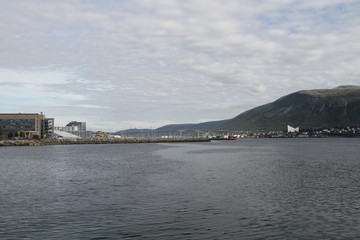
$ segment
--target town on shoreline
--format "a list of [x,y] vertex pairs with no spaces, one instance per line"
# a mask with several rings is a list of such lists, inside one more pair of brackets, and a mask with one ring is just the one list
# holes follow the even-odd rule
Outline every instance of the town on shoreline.
[[65,127],[55,127],[54,122],[54,118],[48,118],[42,113],[4,113],[0,115],[0,146],[33,146],[56,145],[83,144],[145,143],[176,142],[201,142],[215,140],[234,140],[244,138],[304,138],[345,137],[360,137],[360,126],[339,127],[329,128],[321,128],[301,129],[287,125],[287,130],[279,131],[251,130],[253,131],[220,129],[175,129],[169,130],[153,129],[130,129],[113,133],[102,131],[91,131],[86,128],[86,122],[71,121]]
[[156,138],[134,137],[110,138],[94,138],[90,139],[72,138],[67,138],[63,139],[59,138],[37,139],[20,139],[22,138],[14,139],[0,140],[0,147],[13,146],[40,146],[63,145],[93,144],[114,144],[149,143],[169,143],[204,142],[209,142],[213,140],[228,140],[262,138],[335,138],[347,138],[360,137],[360,132],[358,128],[358,131],[344,131],[337,130],[326,132],[321,134],[312,132],[285,134],[282,132],[250,132],[246,135],[211,136],[201,137],[188,136],[186,137],[171,137],[163,138],[165,137]]

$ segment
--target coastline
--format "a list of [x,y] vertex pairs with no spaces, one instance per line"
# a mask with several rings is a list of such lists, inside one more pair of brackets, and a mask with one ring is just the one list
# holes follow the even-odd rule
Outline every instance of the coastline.
[[209,142],[210,140],[206,138],[123,138],[121,139],[102,140],[96,139],[93,140],[89,139],[53,139],[31,140],[0,140],[0,147],[13,146],[41,146],[60,145],[64,145],[87,144],[115,144],[138,143],[165,143],[188,142]]

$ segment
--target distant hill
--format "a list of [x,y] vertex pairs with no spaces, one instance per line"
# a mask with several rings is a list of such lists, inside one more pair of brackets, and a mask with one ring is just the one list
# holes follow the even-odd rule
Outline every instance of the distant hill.
[[155,130],[162,131],[167,131],[186,130],[207,130],[214,129],[224,124],[230,120],[221,120],[219,121],[214,121],[201,123],[195,124],[190,124],[192,123],[186,124],[172,124],[161,127]]
[[[154,130],[156,131],[198,130],[280,130],[286,130],[287,124],[301,129],[312,128],[333,127],[360,126],[360,86],[340,86],[332,89],[320,89],[299,91],[282,97],[275,101],[249,110],[239,115],[232,119],[200,123],[196,124],[175,124],[167,125]],[[116,133],[136,132],[155,131],[148,129],[130,129],[118,132]]]
[[188,124],[174,124],[166,125],[162,127],[155,129],[130,129],[119,131],[113,133],[111,134],[118,135],[131,134],[135,134],[144,132],[160,131],[158,132],[167,131],[190,130],[209,130],[214,129],[225,123],[230,120],[221,120],[219,121],[214,121],[195,124],[190,123]]
[[360,126],[360,86],[341,86],[333,89],[306,90],[296,92],[283,97],[271,103],[260,106],[247,111],[224,123],[215,128],[217,129],[240,130],[285,130],[287,125],[298,126],[303,129],[308,128],[346,126]]
[[127,130],[123,130],[111,133],[114,135],[118,135],[130,133],[134,133],[149,132],[153,130],[151,129],[125,129]]

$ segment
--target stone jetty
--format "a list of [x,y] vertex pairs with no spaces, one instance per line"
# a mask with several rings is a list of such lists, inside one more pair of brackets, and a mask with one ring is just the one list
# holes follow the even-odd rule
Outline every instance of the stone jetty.
[[109,140],[99,139],[52,139],[30,140],[0,140],[0,147],[3,146],[37,146],[58,145],[63,145],[86,144],[114,144],[137,143],[165,143],[188,142],[209,142],[210,140],[206,138],[122,138],[118,139],[107,139]]

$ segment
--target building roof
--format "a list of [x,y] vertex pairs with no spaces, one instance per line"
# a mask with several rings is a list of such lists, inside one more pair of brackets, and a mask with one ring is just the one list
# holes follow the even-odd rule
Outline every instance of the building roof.
[[38,113],[0,113],[0,115],[41,115]]
[[64,131],[53,131],[55,132],[51,135],[55,136],[53,135],[65,138],[70,138],[74,139],[75,138],[79,138],[77,139],[82,138],[78,136]]
[[65,126],[73,126],[84,125],[87,123],[85,122],[72,121]]

